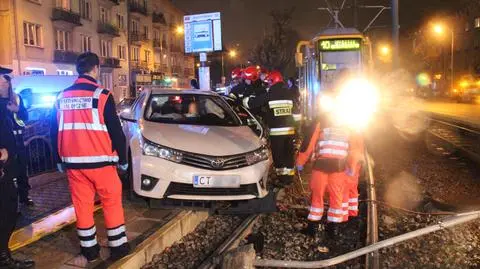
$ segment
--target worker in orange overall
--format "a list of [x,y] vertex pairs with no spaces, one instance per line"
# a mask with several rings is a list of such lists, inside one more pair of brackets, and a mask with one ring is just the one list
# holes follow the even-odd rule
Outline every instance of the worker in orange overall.
[[355,151],[351,151],[350,154],[349,161],[350,165],[353,169],[351,171],[347,171],[347,179],[345,184],[342,207],[344,216],[343,217],[343,222],[347,222],[349,219],[349,217],[357,217],[359,211],[358,207],[359,203],[358,197],[359,197],[358,187],[359,179],[362,167],[362,162],[364,154],[364,145],[363,136],[359,133],[356,132],[352,134],[352,149],[355,149]]

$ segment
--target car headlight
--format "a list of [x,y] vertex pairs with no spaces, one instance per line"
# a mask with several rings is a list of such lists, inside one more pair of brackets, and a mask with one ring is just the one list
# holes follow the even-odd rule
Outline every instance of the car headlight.
[[252,165],[265,160],[268,160],[269,156],[269,151],[267,147],[265,146],[263,146],[258,149],[254,151],[247,154],[246,157],[246,158],[248,165]]
[[183,158],[183,154],[180,152],[160,145],[154,144],[151,142],[144,139],[143,146],[143,155],[148,156],[156,157],[160,158],[174,162],[179,163],[181,162]]

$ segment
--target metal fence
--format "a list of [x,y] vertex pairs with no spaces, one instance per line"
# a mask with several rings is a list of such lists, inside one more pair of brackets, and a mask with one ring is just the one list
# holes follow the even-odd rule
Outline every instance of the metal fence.
[[48,119],[35,122],[32,124],[27,126],[25,130],[25,143],[28,161],[27,166],[27,173],[29,177],[32,177],[43,173],[55,171],[56,167],[53,157],[52,150],[52,146],[50,140],[50,130],[49,123]]

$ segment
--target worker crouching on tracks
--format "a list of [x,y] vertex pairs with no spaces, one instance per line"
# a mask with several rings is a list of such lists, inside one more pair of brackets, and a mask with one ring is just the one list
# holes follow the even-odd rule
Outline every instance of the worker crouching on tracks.
[[292,183],[295,172],[294,167],[294,133],[295,135],[294,120],[292,114],[292,109],[294,104],[293,99],[293,94],[286,87],[281,73],[277,71],[273,71],[268,75],[269,87],[263,94],[256,96],[251,96],[243,99],[244,106],[250,109],[260,109],[263,107],[268,107],[265,117],[265,121],[269,129],[269,133],[275,171],[281,185],[288,185]]
[[127,170],[128,166],[126,155],[126,140],[119,120],[116,114],[115,103],[111,92],[98,84],[96,80],[99,74],[99,59],[96,54],[87,52],[79,56],[76,63],[77,71],[80,75],[73,85],[60,93],[56,102],[52,130],[52,143],[58,150],[58,167],[61,172],[66,168],[73,203],[77,219],[76,225],[81,247],[81,252],[89,262],[96,260],[99,256],[100,247],[97,241],[94,219],[94,205],[96,192],[98,193],[103,209],[111,260],[116,260],[128,255],[130,248],[127,241],[122,202],[122,185],[116,170],[116,164],[122,170]]

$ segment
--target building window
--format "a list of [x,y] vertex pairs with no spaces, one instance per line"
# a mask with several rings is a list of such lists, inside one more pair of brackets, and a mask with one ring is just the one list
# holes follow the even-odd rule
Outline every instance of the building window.
[[140,32],[139,31],[139,22],[135,20],[132,20],[131,23],[131,32],[136,33]]
[[144,34],[147,39],[148,39],[149,35],[149,30],[148,26],[144,26]]
[[82,44],[81,43],[82,48],[82,52],[88,52],[92,50],[92,38],[90,36],[82,35],[81,34],[81,38]]
[[107,58],[111,57],[111,53],[112,43],[111,41],[101,40],[101,56],[103,57],[107,57]]
[[57,75],[67,76],[71,76],[73,75],[73,71],[69,70],[57,70]]
[[155,29],[154,29],[153,33],[154,37],[154,40],[158,40],[158,41],[162,40],[160,38],[160,31]]
[[117,27],[122,30],[126,29],[125,28],[124,21],[124,16],[122,14],[118,14],[116,15],[117,21]]
[[118,54],[118,58],[122,60],[125,60],[126,58],[126,47],[121,45],[119,45],[117,46]]
[[80,0],[80,14],[82,18],[86,19],[91,20],[91,4],[90,0]]
[[35,68],[27,67],[23,73],[23,75],[40,76],[46,75],[46,69],[42,68]]
[[56,4],[57,8],[60,8],[66,10],[71,10],[71,0],[56,0]]
[[148,50],[143,51],[145,52],[145,62],[149,63],[151,60],[151,52]]
[[112,73],[102,73],[101,76],[101,80],[102,86],[108,89],[112,89],[113,88],[112,85]]
[[108,23],[109,21],[109,16],[108,12],[104,7],[100,7],[100,21],[103,23]]
[[70,46],[70,39],[71,33],[66,31],[61,30],[57,30],[56,33],[56,49],[58,50],[62,50],[66,51],[69,50]]
[[131,47],[132,51],[131,49],[131,60],[134,61],[139,61],[140,51],[139,47]]
[[476,18],[475,17],[474,24],[474,25],[476,29],[480,28],[480,17]]
[[42,26],[40,25],[26,22],[25,21],[23,25],[24,29],[24,44],[26,45],[40,47],[42,46],[42,38],[41,40],[42,34]]

